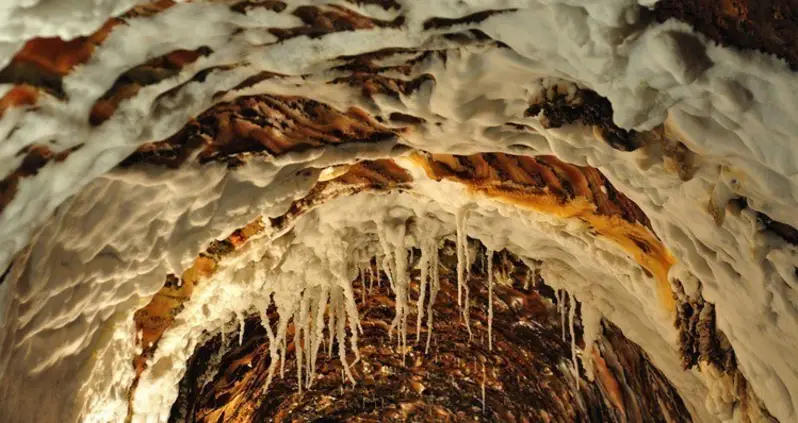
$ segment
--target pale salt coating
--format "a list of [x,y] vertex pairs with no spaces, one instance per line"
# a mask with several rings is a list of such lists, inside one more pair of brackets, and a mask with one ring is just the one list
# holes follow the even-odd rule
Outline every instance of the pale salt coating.
[[[427,119],[427,123],[400,142],[434,152],[506,151],[527,154],[553,154],[570,163],[594,165],[645,211],[656,232],[680,262],[670,276],[700,280],[705,299],[716,304],[717,322],[735,349],[741,370],[770,413],[783,422],[795,420],[798,407],[798,363],[788,359],[798,346],[797,250],[761,228],[754,210],[798,227],[798,153],[798,79],[783,62],[763,55],[718,47],[679,23],[638,25],[639,7],[632,1],[406,1],[407,28],[331,34],[314,40],[303,37],[273,45],[262,28],[300,25],[290,13],[255,12],[245,16],[230,13],[224,4],[181,4],[159,15],[116,28],[91,59],[64,80],[68,103],[43,97],[35,109],[9,109],[0,120],[0,174],[6,175],[19,165],[22,147],[51,141],[55,151],[86,143],[62,163],[49,163],[36,175],[22,180],[16,197],[0,216],[0,269],[22,250],[2,287],[3,323],[0,336],[0,415],[12,410],[17,421],[123,421],[133,372],[130,361],[137,347],[131,316],[162,284],[167,273],[181,273],[211,238],[221,238],[260,215],[277,216],[308,190],[319,171],[297,178],[294,173],[312,163],[318,168],[349,161],[366,152],[343,149],[332,155],[314,152],[248,165],[234,173],[216,164],[173,171],[133,169],[105,173],[143,142],[164,138],[211,104],[211,94],[232,87],[259,70],[309,77],[265,82],[245,91],[307,95],[341,109],[354,104],[383,117],[395,110]],[[522,257],[544,260],[540,271],[548,284],[577,296],[621,328],[628,338],[642,346],[679,391],[698,422],[742,419],[738,403],[707,372],[681,371],[671,317],[660,306],[654,284],[617,246],[589,234],[580,222],[561,221],[478,198],[469,218],[468,233],[496,251],[506,247]],[[458,47],[436,38],[426,44],[450,48],[446,62],[434,56],[415,68],[436,76],[412,97],[362,99],[354,88],[326,86],[330,58],[388,47],[417,47],[431,36],[420,29],[429,16],[460,17],[480,10],[518,7],[473,25],[512,48]],[[663,121],[695,154],[692,179],[684,182],[675,174],[663,140],[652,138],[641,152],[621,153],[598,141],[590,129],[572,125],[550,131],[523,113],[530,101],[564,78],[594,89],[612,101],[618,125],[647,129]],[[214,319],[194,316],[185,310],[158,346],[159,357],[143,377],[134,408],[136,421],[165,421],[187,359],[203,328],[212,329],[243,310],[241,303],[199,296],[189,302],[208,305]],[[123,103],[113,118],[97,128],[88,127],[88,111],[122,71],[177,48],[190,49],[207,45],[216,52],[189,65],[177,76],[141,90],[136,97]],[[58,27],[51,15],[16,3],[0,19],[24,19],[30,30],[10,29],[5,46]],[[173,100],[158,99],[159,94],[184,82],[201,68],[249,60],[243,67],[211,73],[204,83],[191,82]],[[426,181],[415,189],[467,203],[475,200],[447,185]],[[300,296],[293,275],[277,276],[286,314]],[[455,211],[449,203],[437,205],[445,211],[440,236],[455,234]],[[733,195],[746,197],[751,208],[727,214],[725,204]],[[103,19],[74,19],[69,33],[86,33]],[[338,292],[336,328],[346,327],[346,294]],[[359,12],[380,17],[398,13],[367,6]],[[286,248],[262,238],[251,242],[263,249]],[[343,230],[356,224],[338,216],[332,227]],[[110,3],[98,9],[98,16],[117,12],[116,3]],[[372,222],[378,218],[390,202],[374,205]],[[386,143],[373,157],[389,156],[392,143]],[[506,121],[528,125],[528,131],[506,127]],[[253,286],[244,286],[230,298],[252,293]],[[432,323],[432,293],[427,314]]]
[[583,338],[585,346],[582,355],[582,362],[587,378],[591,381],[595,379],[594,370],[594,364],[592,359],[592,355],[596,342],[602,334],[603,329],[601,321],[602,317],[600,313],[594,308],[587,304],[583,303],[580,314],[583,331]]

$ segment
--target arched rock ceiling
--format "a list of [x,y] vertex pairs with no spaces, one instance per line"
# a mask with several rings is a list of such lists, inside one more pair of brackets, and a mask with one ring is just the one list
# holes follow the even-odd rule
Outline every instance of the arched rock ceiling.
[[6,421],[317,421],[431,420],[544,421],[795,421],[798,417],[798,368],[792,359],[798,343],[798,221],[796,8],[786,1],[433,1],[389,0],[132,2],[13,1],[0,9],[0,240],[0,416]]

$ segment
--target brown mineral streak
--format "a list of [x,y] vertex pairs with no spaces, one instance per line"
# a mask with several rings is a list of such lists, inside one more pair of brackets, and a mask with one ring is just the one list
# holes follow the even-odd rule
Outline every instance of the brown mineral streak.
[[46,165],[51,161],[60,162],[64,161],[71,153],[81,148],[83,144],[80,144],[56,153],[46,146],[38,145],[29,146],[19,153],[26,155],[19,167],[13,172],[0,181],[0,212],[1,214],[15,196],[18,188],[19,183],[22,179],[36,174]]
[[[472,156],[414,155],[414,160],[425,169],[429,177],[436,180],[447,179],[459,182],[494,199],[560,217],[581,219],[600,235],[612,240],[634,258],[646,272],[655,278],[658,296],[663,308],[671,314],[674,310],[674,303],[667,274],[675,260],[668,250],[651,230],[650,223],[643,212],[632,202],[614,189],[608,181],[594,168],[577,166],[565,163],[553,156],[525,157],[527,180],[536,182],[528,186],[519,179],[511,180],[496,175],[518,175],[522,168],[514,164],[502,153],[488,153]],[[495,166],[485,167],[485,162],[492,162]],[[600,186],[590,185],[591,180]],[[546,181],[540,186],[536,181]],[[485,156],[497,159],[485,160]]]

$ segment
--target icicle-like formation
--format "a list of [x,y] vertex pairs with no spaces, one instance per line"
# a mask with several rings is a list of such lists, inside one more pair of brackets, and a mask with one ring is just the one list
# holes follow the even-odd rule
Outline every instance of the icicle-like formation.
[[528,290],[530,286],[530,281],[532,277],[532,272],[531,268],[528,267],[526,271],[525,281],[524,286],[524,290]]
[[[312,385],[316,372],[316,365],[318,357],[318,353],[321,343],[324,338],[324,316],[327,306],[329,295],[329,289],[324,286],[321,290],[315,311],[316,312],[315,323],[315,335],[312,343],[311,362],[310,381],[308,387]],[[334,332],[331,327],[329,327],[330,333]]]
[[279,320],[277,338],[280,345],[280,377],[284,379],[287,346],[287,329],[290,318],[294,313],[295,303],[290,303],[290,308],[276,301],[278,308]]
[[469,337],[469,341],[473,341],[473,333],[470,324],[470,302],[469,298],[470,296],[470,288],[466,282],[464,285],[464,301],[465,303],[463,309],[462,307],[463,318]]
[[[391,328],[398,327],[398,339],[404,360],[406,352],[407,338],[407,331],[408,297],[409,276],[407,270],[408,262],[407,251],[402,244],[402,241],[395,251],[396,265],[395,296],[396,294],[396,315],[391,325]],[[402,230],[402,239],[404,234]]]
[[587,305],[583,301],[581,309],[581,318],[583,329],[583,337],[585,345],[582,356],[582,362],[587,376],[590,381],[594,381],[594,364],[592,359],[592,355],[595,344],[602,332],[601,313],[594,307]]
[[419,292],[419,297],[417,301],[416,343],[417,344],[420,338],[420,332],[424,314],[424,305],[429,275],[430,258],[432,254],[432,249],[435,248],[434,240],[425,240],[421,246],[420,269]]
[[[339,351],[339,357],[341,361],[344,373],[349,381],[354,385],[356,384],[346,357],[346,345],[345,341],[346,337],[345,335],[346,323],[344,319],[346,315],[346,306],[344,302],[342,289],[339,288],[336,293],[338,308],[337,312],[338,316],[337,323],[337,332]],[[356,316],[348,316],[350,320]]]
[[365,272],[362,263],[358,263],[357,269],[358,271],[358,277],[360,282],[361,288],[361,303],[365,305],[366,299],[366,289]]
[[[371,260],[369,260],[367,264],[367,266],[369,274],[369,288],[368,286],[369,293],[372,291],[375,277],[374,275],[374,271],[371,264]],[[375,257],[375,262],[379,263],[378,262]]]
[[278,343],[271,326],[271,322],[266,313],[266,311],[271,301],[270,297],[268,297],[264,304],[259,304],[259,309],[261,321],[261,325],[265,328],[269,342],[270,365],[269,365],[266,382],[262,390],[264,394],[270,385],[274,375],[279,358],[278,349]]
[[376,273],[377,283],[378,287],[381,287],[381,271],[380,264],[381,260],[377,257],[375,255],[375,261]]
[[226,344],[226,329],[224,324],[223,324],[220,329],[221,345],[224,347]]
[[561,314],[562,302],[561,290],[557,289],[555,291],[556,305],[556,309],[558,314]]
[[488,292],[489,296],[488,307],[488,334],[489,350],[492,351],[493,349],[493,339],[492,335],[493,317],[493,286],[494,282],[493,269],[493,257],[494,253],[492,249],[488,249],[486,253],[487,266],[488,280]]
[[465,249],[466,249],[467,236],[465,231],[467,207],[462,207],[457,210],[455,217],[456,219],[456,241],[457,263],[458,302],[458,306],[462,307],[463,287],[465,277],[466,257]]
[[467,282],[470,272],[470,268],[471,260],[466,229],[468,209],[465,205],[457,210],[456,215],[456,233],[457,255],[458,261],[457,266],[458,288],[458,305],[462,310],[462,314],[469,337],[470,342],[473,338],[473,333],[470,326],[470,306],[469,299],[470,289]]
[[328,357],[332,357],[333,351],[333,346],[335,338],[337,332],[336,328],[337,328],[336,318],[339,317],[336,315],[338,308],[338,300],[337,291],[333,291],[330,296],[330,304],[328,316],[328,324],[329,338],[328,349],[327,353]]
[[[345,308],[344,312],[347,317],[351,334],[350,337],[350,346],[355,355],[355,361],[351,364],[353,365],[360,361],[360,355],[358,345],[359,333],[362,333],[362,328],[360,325],[360,318],[356,303],[352,285],[349,281],[344,280],[341,285],[342,287],[342,291],[345,301],[341,304]],[[344,339],[340,337],[339,343],[344,341]]]
[[240,347],[243,343],[244,334],[245,328],[245,320],[243,314],[236,312],[235,314],[239,324],[239,330],[238,343]]
[[430,344],[433,333],[433,308],[437,295],[440,290],[439,256],[438,244],[434,240],[430,250],[431,254],[430,259],[430,271],[431,275],[430,284],[430,295],[427,312],[427,322],[428,334],[425,351],[425,355],[429,353]]
[[573,295],[569,295],[570,302],[569,307],[569,328],[571,340],[571,346],[572,360],[574,375],[576,379],[576,387],[578,391],[579,389],[580,382],[579,369],[577,360],[575,336],[574,324],[576,309],[575,299]]
[[392,265],[391,259],[394,249],[389,245],[385,229],[380,224],[378,227],[382,233],[380,234],[379,239],[384,255],[382,260],[383,268],[392,290],[395,290],[395,275],[396,269]]
[[[303,368],[305,363],[304,352],[305,351],[303,342],[307,339],[307,309],[309,293],[306,289],[302,295],[300,302],[299,309],[295,311],[294,320],[294,341],[296,361],[297,381],[299,392],[302,393],[303,389]],[[305,336],[303,340],[303,332]]]

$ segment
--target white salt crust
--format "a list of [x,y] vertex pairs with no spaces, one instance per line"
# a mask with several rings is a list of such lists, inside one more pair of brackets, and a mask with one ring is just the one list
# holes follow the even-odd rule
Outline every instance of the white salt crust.
[[[125,395],[133,373],[129,363],[135,348],[131,316],[162,284],[166,273],[180,273],[211,238],[221,238],[259,215],[277,215],[310,187],[320,171],[294,176],[306,166],[320,168],[370,155],[356,148],[320,151],[250,164],[234,173],[215,165],[170,171],[158,168],[109,171],[140,144],[172,134],[190,117],[211,106],[211,96],[262,70],[309,77],[267,81],[240,93],[302,94],[344,109],[355,104],[379,116],[398,111],[427,119],[427,123],[399,143],[436,152],[508,151],[518,154],[553,154],[570,163],[595,166],[647,213],[656,232],[680,263],[671,274],[681,280],[700,279],[704,298],[716,304],[718,324],[733,345],[743,374],[771,413],[782,422],[798,419],[798,364],[789,359],[798,346],[796,249],[761,229],[752,210],[761,211],[778,220],[798,227],[798,153],[798,80],[782,61],[764,55],[717,47],[679,23],[637,25],[640,11],[634,1],[406,1],[407,28],[339,33],[312,40],[301,37],[277,44],[261,28],[300,25],[290,13],[255,12],[245,16],[232,13],[222,4],[183,3],[149,19],[136,19],[114,31],[88,62],[63,81],[69,102],[43,98],[35,109],[11,109],[0,120],[0,175],[7,175],[20,164],[19,150],[31,144],[48,144],[58,151],[85,143],[62,163],[49,163],[36,175],[22,180],[17,195],[0,217],[0,270],[18,254],[9,278],[2,284],[2,326],[0,330],[0,415],[14,414],[15,421],[115,421],[126,412]],[[652,284],[622,251],[602,240],[584,236],[580,222],[552,222],[543,216],[448,191],[450,185],[425,182],[415,187],[446,234],[457,232],[451,202],[472,203],[467,232],[495,250],[506,247],[520,255],[544,261],[541,271],[547,282],[576,296],[623,329],[625,335],[642,346],[681,393],[698,422],[740,419],[740,412],[717,404],[728,399],[710,378],[680,370],[672,318],[655,304]],[[653,137],[646,149],[628,154],[611,149],[588,129],[575,125],[549,130],[522,114],[531,100],[562,79],[594,89],[611,100],[619,126],[646,130],[664,121],[695,154],[694,176],[686,183],[674,173],[663,142]],[[355,89],[324,84],[338,74],[327,72],[333,58],[386,47],[448,48],[446,62],[433,55],[414,69],[437,77],[411,97],[363,99]],[[159,353],[136,395],[136,420],[164,421],[185,361],[202,328],[218,327],[232,305],[219,303],[217,320],[206,322],[185,311],[164,339],[185,334],[180,343],[159,345]],[[178,76],[141,90],[136,97],[123,103],[111,119],[95,129],[88,125],[88,111],[122,71],[177,48],[192,49],[204,45],[215,51],[185,68]],[[123,2],[89,5],[75,10],[92,10],[99,18],[69,17],[60,34],[47,12],[18,3],[0,11],[0,20],[22,17],[25,29],[3,29],[0,40],[10,46],[33,35],[82,35],[125,6]],[[485,9],[518,8],[473,25],[512,48],[454,46],[421,29],[428,16],[459,17]],[[245,62],[233,71],[215,71],[202,83],[187,84],[174,99],[157,98],[208,66]],[[374,225],[389,207],[407,202],[407,194],[388,196],[392,202],[353,201],[380,206],[363,215]],[[333,231],[352,231],[366,224],[319,211]],[[726,214],[726,201],[744,195],[752,209]],[[307,241],[298,222],[287,258]],[[357,9],[362,13],[388,19],[397,13],[372,7]],[[256,241],[252,249],[280,249],[280,242]],[[383,144],[371,157],[390,156],[391,143]],[[366,245],[374,239],[352,236],[346,243]],[[507,224],[503,227],[479,220],[488,214]],[[537,244],[512,240],[513,233],[523,233]],[[335,263],[319,253],[319,269]],[[507,127],[506,122],[528,125],[528,131]],[[285,288],[284,296],[297,295],[298,290]],[[192,297],[191,304],[214,300]]]

